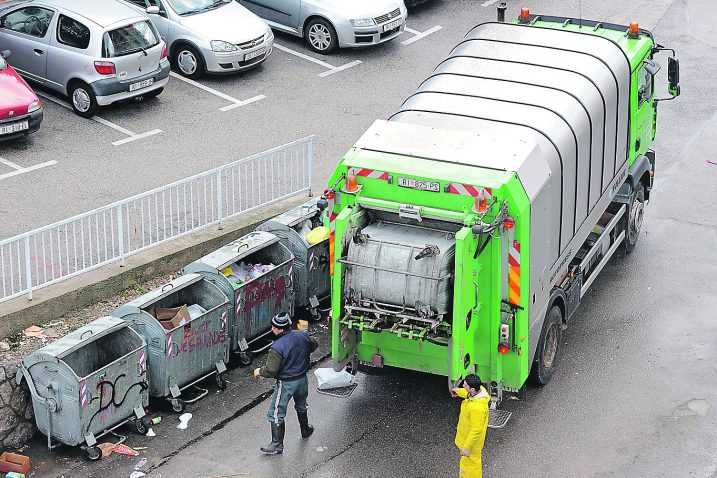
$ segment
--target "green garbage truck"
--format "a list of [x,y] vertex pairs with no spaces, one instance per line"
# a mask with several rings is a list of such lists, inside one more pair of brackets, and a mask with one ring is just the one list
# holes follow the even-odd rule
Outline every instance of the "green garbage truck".
[[330,228],[332,352],[335,367],[396,367],[446,376],[451,386],[469,373],[477,373],[489,387],[494,408],[507,394],[522,395],[528,378],[545,385],[554,373],[562,333],[590,285],[616,251],[632,252],[639,238],[644,209],[651,195],[657,157],[651,147],[656,128],[655,77],[660,67],[653,57],[667,49],[668,100],[679,95],[679,64],[673,51],[656,44],[651,33],[634,23],[629,26],[532,14],[524,8],[514,24],[500,21],[478,24],[388,120],[376,120],[341,160],[324,192],[325,221]]

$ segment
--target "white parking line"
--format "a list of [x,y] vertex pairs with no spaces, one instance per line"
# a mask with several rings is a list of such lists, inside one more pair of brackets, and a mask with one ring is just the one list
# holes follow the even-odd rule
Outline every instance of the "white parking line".
[[14,171],[0,175],[0,180],[22,174],[39,169],[56,164],[58,162],[53,160],[38,164],[28,167],[23,167],[11,161],[0,158],[0,163],[1,163],[14,169]]
[[281,45],[274,43],[274,47],[280,50],[298,57],[309,61],[319,65],[329,70],[319,74],[320,77],[326,77],[347,69],[358,65],[362,63],[359,59],[337,67],[328,63],[310,56],[293,50]]
[[[116,146],[124,144],[161,133],[163,131],[159,129],[151,130],[145,133],[137,134],[129,130],[109,121],[94,115],[91,119],[98,123],[102,124],[111,128],[128,136],[128,137],[121,140],[115,141],[112,144]],[[72,109],[72,106],[68,103],[54,97],[41,92],[35,92],[44,98],[68,109]]]
[[487,0],[481,4],[482,7],[486,7],[491,5],[495,3],[500,0]]
[[406,27],[404,30],[415,35],[408,39],[401,42],[402,45],[409,45],[436,32],[442,29],[442,26],[437,25],[424,32],[419,32],[415,30]]
[[216,96],[226,100],[233,104],[219,108],[220,111],[226,111],[258,101],[267,97],[264,95],[258,95],[245,100],[240,100],[190,79],[184,77],[174,72],[170,72],[171,76],[203,90]]

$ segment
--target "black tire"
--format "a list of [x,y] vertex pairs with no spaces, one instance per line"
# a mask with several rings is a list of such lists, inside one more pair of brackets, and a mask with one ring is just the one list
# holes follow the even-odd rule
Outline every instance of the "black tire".
[[204,72],[204,61],[202,56],[192,45],[182,44],[173,48],[172,59],[173,65],[180,75],[192,79],[199,78]]
[[149,432],[149,427],[146,422],[142,419],[138,419],[134,420],[134,427],[136,432],[141,435],[145,435]]
[[185,408],[185,404],[182,400],[178,399],[172,399],[171,402],[172,410],[176,413],[180,413],[184,412]]
[[101,458],[102,454],[100,449],[96,446],[91,446],[86,449],[87,455],[89,460],[92,461],[97,461]]
[[215,376],[215,380],[217,387],[220,391],[224,391],[227,387],[227,382],[225,378],[223,373],[217,373]]
[[71,83],[68,89],[68,95],[73,109],[76,114],[85,118],[90,118],[96,114],[99,108],[94,91],[90,86],[83,82],[80,81],[76,81]]
[[141,97],[145,101],[156,97],[162,93],[164,89],[164,87],[162,87],[155,90],[142,94]]
[[239,353],[239,363],[243,366],[248,366],[252,364],[253,360],[254,357],[252,352],[248,350]]
[[310,48],[317,53],[327,54],[332,52],[338,48],[338,39],[335,28],[326,20],[319,18],[314,18],[307,23],[305,30],[305,38]]
[[562,335],[562,312],[558,306],[553,306],[546,317],[542,329],[531,371],[530,379],[536,384],[542,386],[546,385],[552,377],[555,371],[559,354]]
[[626,234],[624,241],[625,253],[631,253],[635,248],[640,235],[644,214],[645,196],[643,183],[638,183],[635,188],[630,206],[626,213],[627,215],[627,227],[625,228]]

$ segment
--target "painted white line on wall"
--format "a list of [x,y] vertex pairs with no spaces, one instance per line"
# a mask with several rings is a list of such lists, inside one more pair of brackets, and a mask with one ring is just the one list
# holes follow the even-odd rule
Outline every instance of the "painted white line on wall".
[[487,0],[481,4],[482,7],[486,7],[491,5],[495,3],[500,0]]
[[422,33],[417,32],[413,37],[401,42],[402,45],[409,45],[434,33],[442,29],[442,26],[437,25]]
[[175,78],[205,91],[232,103],[232,104],[218,109],[223,112],[258,101],[267,97],[264,95],[258,95],[246,100],[240,100],[212,88],[180,75],[174,72],[170,72],[170,75]]
[[[91,119],[94,121],[124,134],[129,137],[111,143],[116,146],[124,144],[161,133],[163,130],[156,129],[143,133],[137,134],[123,127],[103,118],[94,115]],[[41,92],[36,93],[44,98],[68,109],[72,110],[72,106],[66,102]]]
[[[57,164],[57,161],[53,160],[41,163],[28,167],[20,167],[14,171],[0,175],[0,180],[15,176],[36,170],[52,165]],[[11,165],[10,164],[17,166],[16,164],[6,160],[0,159],[3,164]]]
[[358,60],[339,66],[332,65],[324,61],[320,60],[278,44],[274,43],[274,47],[280,50],[290,54],[314,63],[327,69],[328,71],[319,74],[320,77],[325,77],[358,65],[362,63],[362,61]]

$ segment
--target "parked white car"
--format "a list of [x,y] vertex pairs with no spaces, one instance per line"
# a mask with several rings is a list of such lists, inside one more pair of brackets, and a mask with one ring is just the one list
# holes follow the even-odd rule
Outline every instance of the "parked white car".
[[158,29],[162,37],[169,47],[169,57],[176,70],[185,77],[195,78],[204,73],[231,73],[255,67],[267,59],[272,51],[274,36],[266,22],[233,0],[123,0],[149,16]]
[[395,38],[404,31],[407,15],[407,10],[402,0],[237,0],[248,9],[265,19],[272,28],[291,34],[305,38],[309,46],[316,52],[328,53],[339,47],[364,47],[389,41]]

